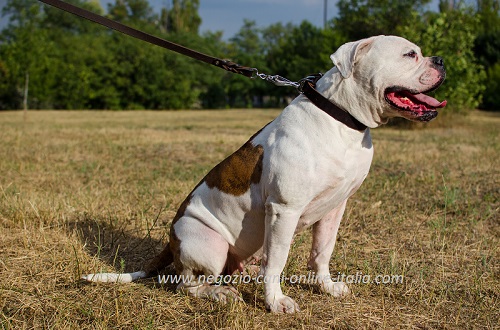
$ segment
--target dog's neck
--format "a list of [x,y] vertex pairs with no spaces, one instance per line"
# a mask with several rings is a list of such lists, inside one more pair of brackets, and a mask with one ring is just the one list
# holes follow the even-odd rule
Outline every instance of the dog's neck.
[[314,105],[333,118],[351,129],[356,130],[362,132],[366,130],[367,126],[360,122],[348,112],[338,106],[322,95],[316,88],[316,84],[307,80],[303,85],[301,89],[302,92]]
[[[381,116],[382,110],[373,105],[373,99],[363,97],[364,93],[360,89],[364,87],[354,83],[353,76],[344,80],[337,68],[334,67],[323,75],[324,76],[317,82],[316,87],[317,91],[321,93],[326,98],[331,102],[338,106],[345,111],[349,113],[360,122],[370,128],[375,128],[384,124],[387,122],[387,118]],[[344,87],[340,88],[338,87],[344,83]]]

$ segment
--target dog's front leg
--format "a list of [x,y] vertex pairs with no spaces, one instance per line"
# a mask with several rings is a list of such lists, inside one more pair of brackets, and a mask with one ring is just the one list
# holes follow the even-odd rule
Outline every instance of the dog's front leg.
[[342,282],[333,282],[331,278],[329,267],[329,262],[334,249],[337,234],[343,214],[345,210],[347,199],[340,205],[331,211],[323,218],[313,225],[313,242],[308,267],[315,272],[316,278],[316,283],[321,291],[332,295],[336,297],[340,297],[348,294],[349,290],[346,284]]
[[266,203],[265,238],[263,252],[263,256],[260,275],[263,275],[266,308],[272,312],[279,313],[293,313],[299,311],[299,307],[295,301],[282,293],[280,282],[282,272],[286,263],[290,247],[300,214],[300,213],[284,205],[276,203]]

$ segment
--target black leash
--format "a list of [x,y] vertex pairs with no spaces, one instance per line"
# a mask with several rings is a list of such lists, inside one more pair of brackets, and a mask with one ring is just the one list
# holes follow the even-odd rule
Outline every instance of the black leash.
[[337,120],[343,123],[347,126],[355,130],[364,131],[366,127],[347,112],[332,103],[318,92],[315,88],[316,83],[322,75],[312,75],[302,79],[298,82],[293,82],[278,75],[268,75],[261,73],[255,68],[246,67],[230,61],[217,58],[198,52],[177,44],[157,37],[130,27],[102,16],[60,0],[38,0],[44,3],[117,31],[130,36],[195,59],[215,66],[230,72],[240,74],[250,78],[257,76],[262,79],[273,83],[278,86],[292,86],[296,88],[303,94],[310,99],[313,104]]

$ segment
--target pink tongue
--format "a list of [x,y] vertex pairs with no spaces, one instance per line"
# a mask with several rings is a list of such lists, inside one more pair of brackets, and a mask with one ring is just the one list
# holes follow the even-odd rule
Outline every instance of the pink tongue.
[[420,102],[425,104],[433,108],[442,108],[446,106],[447,102],[446,100],[441,102],[440,102],[434,98],[424,94],[420,93],[418,94],[412,94],[413,99],[414,98]]

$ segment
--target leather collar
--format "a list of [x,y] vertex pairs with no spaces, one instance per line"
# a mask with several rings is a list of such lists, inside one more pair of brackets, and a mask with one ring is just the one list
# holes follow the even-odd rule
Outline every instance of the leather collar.
[[342,123],[352,129],[359,131],[366,131],[367,126],[361,123],[348,112],[343,110],[339,107],[331,102],[315,89],[316,81],[322,76],[314,77],[313,81],[308,79],[304,80],[299,90],[315,105],[320,109],[338,121]]

